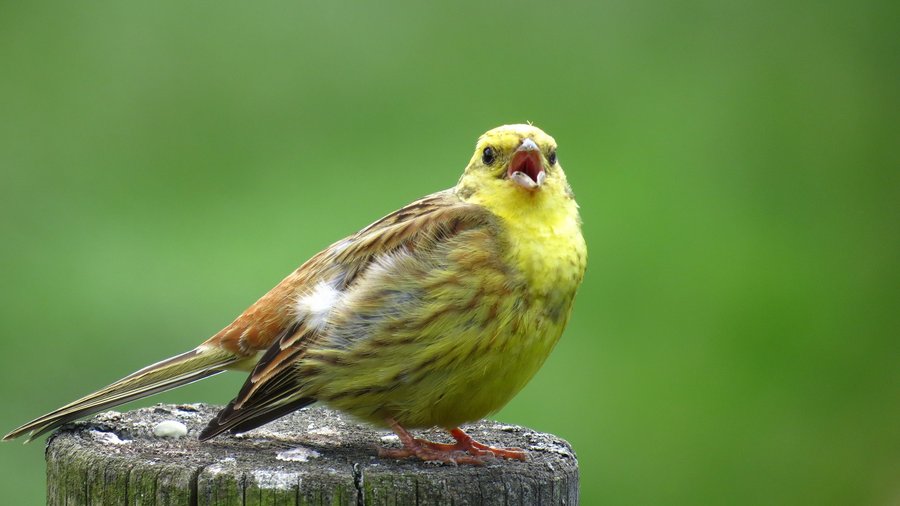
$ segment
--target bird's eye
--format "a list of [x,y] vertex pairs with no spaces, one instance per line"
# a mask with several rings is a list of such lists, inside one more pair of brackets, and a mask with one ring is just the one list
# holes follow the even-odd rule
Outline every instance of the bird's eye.
[[548,161],[551,166],[556,164],[557,158],[556,149],[549,154]]
[[482,156],[482,160],[485,165],[491,165],[495,159],[495,155],[494,150],[490,147],[485,147]]

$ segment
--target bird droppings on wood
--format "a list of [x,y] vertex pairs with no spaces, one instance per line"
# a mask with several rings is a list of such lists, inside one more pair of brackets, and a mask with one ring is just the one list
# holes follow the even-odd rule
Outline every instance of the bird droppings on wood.
[[165,420],[158,423],[153,427],[153,434],[157,437],[165,437],[177,439],[187,435],[187,428],[185,424],[176,420]]
[[[153,504],[336,504],[348,506],[390,504],[578,504],[578,469],[575,454],[564,440],[525,428],[485,421],[465,426],[465,430],[479,435],[488,444],[528,448],[529,462],[498,460],[482,467],[431,465],[413,459],[398,461],[376,457],[376,448],[381,445],[397,446],[397,439],[386,430],[364,425],[326,408],[306,408],[239,437],[221,436],[201,444],[196,438],[203,426],[220,408],[213,406],[196,404],[175,406],[163,405],[126,412],[105,412],[87,421],[66,424],[48,442],[48,504],[126,503]],[[153,428],[164,421],[176,419],[185,425],[188,436],[178,439],[154,437]],[[447,439],[441,430],[415,431],[416,436],[437,440]]]
[[301,446],[299,447],[276,453],[276,459],[279,460],[286,461],[305,462],[311,459],[320,457],[321,453]]
[[383,436],[379,439],[384,443],[399,443],[400,441],[400,437],[395,434],[389,434],[387,435]]
[[131,440],[123,440],[119,438],[117,434],[109,432],[97,430],[90,430],[89,434],[94,440],[99,442],[102,444],[107,445],[111,444],[115,445],[119,445],[131,443]]

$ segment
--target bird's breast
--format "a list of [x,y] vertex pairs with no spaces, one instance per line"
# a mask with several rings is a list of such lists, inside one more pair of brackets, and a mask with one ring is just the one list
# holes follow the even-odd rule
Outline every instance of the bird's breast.
[[550,303],[571,298],[582,281],[586,265],[586,247],[581,231],[577,212],[573,215],[567,214],[551,217],[547,220],[517,220],[509,223],[507,237],[509,263],[518,273],[530,293],[533,297],[546,298]]

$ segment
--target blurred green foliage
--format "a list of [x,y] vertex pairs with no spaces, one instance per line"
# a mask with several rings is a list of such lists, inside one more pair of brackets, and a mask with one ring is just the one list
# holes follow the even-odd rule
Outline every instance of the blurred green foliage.
[[[571,326],[539,376],[496,418],[560,434],[572,441],[581,459],[583,504],[896,504],[900,499],[900,355],[898,351],[898,62],[896,3],[640,1],[399,3],[3,2],[0,17],[0,261],[3,275],[0,427],[5,431],[151,362],[188,349],[221,327],[317,250],[419,196],[455,184],[478,134],[498,124],[531,120],[558,139],[561,157],[582,208],[591,261]],[[43,455],[40,444],[0,446],[0,483],[6,504],[39,504],[43,499]],[[144,401],[227,402],[244,377],[230,374]]]

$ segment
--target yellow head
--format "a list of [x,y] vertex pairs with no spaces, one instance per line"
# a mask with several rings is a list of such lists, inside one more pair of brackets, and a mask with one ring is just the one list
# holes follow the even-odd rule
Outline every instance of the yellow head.
[[557,159],[557,145],[555,140],[539,128],[524,124],[499,126],[483,134],[478,140],[475,152],[456,188],[458,195],[465,200],[484,205],[502,214],[558,204],[560,199],[570,200],[572,195],[564,173]]

